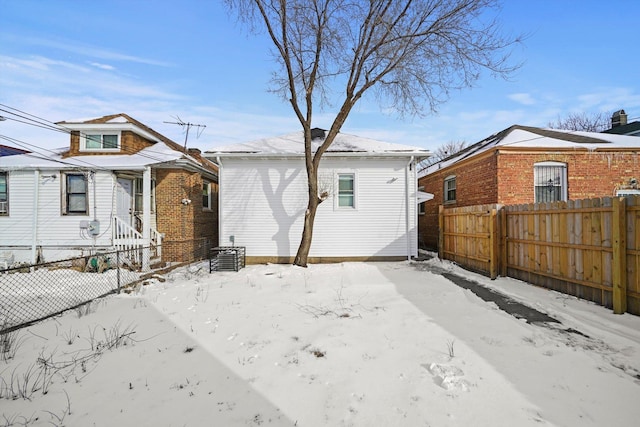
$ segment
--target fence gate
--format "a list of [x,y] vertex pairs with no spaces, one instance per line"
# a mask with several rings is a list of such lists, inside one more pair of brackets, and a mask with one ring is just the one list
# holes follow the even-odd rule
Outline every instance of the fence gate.
[[501,205],[479,205],[466,207],[447,209],[440,206],[439,219],[439,258],[453,261],[468,269],[488,274],[493,280],[497,277],[499,269],[499,231],[498,211]]

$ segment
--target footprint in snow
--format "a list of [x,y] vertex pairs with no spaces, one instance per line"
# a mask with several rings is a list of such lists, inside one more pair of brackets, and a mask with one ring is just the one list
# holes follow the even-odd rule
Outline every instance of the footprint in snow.
[[459,368],[455,366],[435,363],[431,363],[430,365],[421,365],[430,372],[434,379],[434,382],[446,390],[459,391],[469,391],[471,386],[469,382],[463,378],[464,372]]

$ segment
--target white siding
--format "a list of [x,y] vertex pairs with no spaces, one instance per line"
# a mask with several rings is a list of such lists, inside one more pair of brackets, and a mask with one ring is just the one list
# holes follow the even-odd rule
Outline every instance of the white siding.
[[[321,186],[329,190],[329,198],[318,207],[310,256],[322,257],[407,256],[406,176],[408,175],[409,207],[409,229],[410,255],[417,255],[416,206],[415,200],[416,188],[415,168],[406,172],[409,159],[355,158],[342,159],[326,158],[322,161],[319,173]],[[307,203],[306,171],[302,160],[258,160],[222,159],[221,183],[220,245],[230,245],[229,236],[234,235],[236,246],[247,246],[247,256],[294,256],[300,242],[303,224],[303,216]],[[356,177],[356,209],[338,208],[334,198],[338,198],[335,179],[337,173],[354,173]]]
[[[45,261],[59,259],[71,255],[70,251],[82,247],[90,247],[95,241],[80,230],[80,221],[97,219],[100,223],[100,234],[94,243],[98,246],[108,246],[111,242],[111,233],[110,220],[113,209],[113,197],[114,183],[111,172],[95,172],[95,192],[98,196],[94,202],[94,188],[92,180],[88,181],[89,215],[62,215],[62,176],[61,171],[49,171],[40,173],[38,198],[36,245],[42,247]],[[34,236],[33,220],[35,191],[34,182],[34,171],[30,170],[9,172],[9,216],[0,216],[0,250],[11,250],[19,261],[27,261],[31,260],[31,248]],[[57,175],[55,179],[48,177],[53,174]]]

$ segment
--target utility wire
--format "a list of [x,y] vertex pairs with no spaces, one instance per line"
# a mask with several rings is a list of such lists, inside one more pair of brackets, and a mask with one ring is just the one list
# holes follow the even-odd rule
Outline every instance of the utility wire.
[[[12,117],[2,116],[7,119],[33,126],[49,130],[65,133],[71,135],[73,130],[62,125],[57,124],[42,118],[15,108],[0,103],[0,111],[12,115],[22,118],[23,120],[19,120]],[[141,157],[160,162],[165,161],[164,158],[156,157],[152,154],[163,154],[159,151],[156,151],[152,149],[146,148],[144,153],[138,151],[128,150],[121,148],[121,152],[117,154],[136,154]],[[46,150],[40,147],[20,141],[20,143],[29,145],[42,150]],[[79,136],[87,138],[87,134],[83,132],[79,132]],[[189,126],[205,127],[205,125],[197,125],[188,123]],[[87,164],[91,166],[91,163],[86,161],[81,161]],[[182,153],[186,155],[186,138],[185,140],[185,153]],[[56,152],[47,150],[52,153],[59,154]],[[98,166],[93,164],[97,168],[101,168]],[[16,111],[21,114],[13,112]],[[5,139],[9,140],[7,136]]]

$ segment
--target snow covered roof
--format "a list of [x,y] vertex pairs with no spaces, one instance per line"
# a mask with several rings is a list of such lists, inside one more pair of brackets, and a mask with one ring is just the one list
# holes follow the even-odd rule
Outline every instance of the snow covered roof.
[[[216,157],[299,157],[304,156],[304,139],[302,130],[284,135],[224,146],[205,152],[206,156],[211,158]],[[347,155],[370,156],[398,156],[426,158],[432,154],[428,151],[419,147],[390,143],[343,133],[338,133],[334,141],[324,155],[329,156],[342,156]],[[324,142],[324,137],[313,138],[313,152]],[[322,131],[317,128],[312,131]]]
[[132,154],[120,154],[82,155],[68,156],[69,149],[47,150],[43,149],[24,154],[3,157],[0,163],[0,169],[5,170],[34,169],[72,169],[115,170],[142,170],[146,167],[152,165],[156,167],[177,167],[196,170],[214,177],[217,173],[216,165],[209,160],[202,157],[198,149],[187,149],[129,116],[122,113],[91,119],[84,119],[77,121],[69,121],[57,122],[60,126],[73,130],[84,130],[107,129],[130,130],[144,137],[154,144]]
[[120,154],[97,156],[83,156],[63,157],[62,155],[66,150],[53,151],[46,150],[36,151],[25,154],[3,157],[0,163],[0,168],[4,170],[35,169],[71,169],[80,168],[84,169],[129,170],[143,170],[146,166],[178,161],[186,156],[182,153],[174,150],[163,143],[159,143],[133,154]]
[[544,149],[557,151],[570,150],[611,151],[640,149],[640,138],[635,136],[619,135],[603,133],[561,130],[514,125],[462,150],[420,171],[420,177],[424,176],[494,148],[505,149]]

